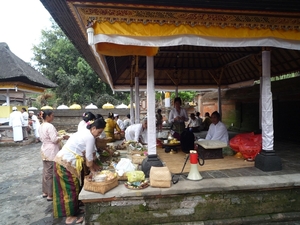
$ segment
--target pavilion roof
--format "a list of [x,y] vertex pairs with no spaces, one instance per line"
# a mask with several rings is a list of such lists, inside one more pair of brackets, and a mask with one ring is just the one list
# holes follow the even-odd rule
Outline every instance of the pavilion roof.
[[36,70],[13,53],[10,50],[6,43],[0,43],[0,83],[7,82],[15,82],[27,84],[43,88],[53,88],[57,86],[56,84],[51,81],[42,74]]
[[[139,76],[140,89],[146,86],[146,57],[141,55],[137,58],[133,55],[119,56],[99,55],[100,59],[94,54],[94,50],[89,46],[86,31],[87,20],[102,21],[107,21],[111,23],[139,23],[148,24],[152,23],[161,24],[172,23],[176,26],[187,23],[192,26],[196,23],[202,26],[223,28],[228,27],[246,27],[252,30],[256,29],[260,31],[267,29],[273,31],[281,30],[292,31],[300,34],[300,2],[288,0],[261,1],[257,0],[253,1],[231,0],[223,1],[219,0],[203,1],[188,0],[184,1],[150,0],[142,1],[134,0],[79,1],[41,0],[54,19],[103,81],[109,83],[114,90],[128,90],[133,83],[135,74]],[[300,71],[300,49],[261,45],[228,47],[220,46],[215,47],[202,45],[197,46],[184,44],[171,46],[160,46],[158,52],[154,57],[154,65],[155,87],[164,90],[174,90],[175,84],[180,89],[201,89],[214,88],[218,86],[227,87],[233,84],[258,80],[261,76],[261,51],[266,49],[271,51],[271,76],[275,76]]]

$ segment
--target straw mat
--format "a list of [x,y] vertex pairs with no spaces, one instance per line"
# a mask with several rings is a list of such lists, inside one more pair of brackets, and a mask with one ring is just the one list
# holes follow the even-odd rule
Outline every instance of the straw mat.
[[[203,171],[218,170],[231,169],[249,167],[254,167],[254,162],[245,161],[243,158],[236,158],[233,156],[224,156],[224,158],[222,159],[209,159],[205,160],[205,164],[202,166],[198,165],[199,172]],[[185,160],[186,154],[180,150],[179,150],[177,154],[164,153],[164,149],[160,148],[157,148],[157,153],[160,159],[164,162],[171,172],[172,173],[180,173],[185,162]],[[190,161],[188,160],[186,164],[185,168],[183,172],[189,172],[190,170]]]

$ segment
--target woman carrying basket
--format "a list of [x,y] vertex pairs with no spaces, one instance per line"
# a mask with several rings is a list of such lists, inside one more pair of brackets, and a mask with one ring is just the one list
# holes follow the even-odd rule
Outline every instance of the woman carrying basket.
[[84,217],[76,218],[79,213],[79,204],[78,197],[81,185],[82,163],[85,157],[86,164],[92,174],[101,168],[94,162],[95,150],[95,138],[100,135],[105,127],[106,123],[103,118],[99,118],[94,121],[89,121],[87,124],[87,128],[74,133],[63,147],[57,154],[54,160],[54,168],[53,205],[53,213],[55,218],[62,217],[66,217],[66,224],[81,223]]

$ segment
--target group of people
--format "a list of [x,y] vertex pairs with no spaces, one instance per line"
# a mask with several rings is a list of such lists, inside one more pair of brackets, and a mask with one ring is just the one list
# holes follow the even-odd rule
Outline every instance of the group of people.
[[[49,201],[53,201],[53,214],[55,218],[62,217],[66,217],[66,224],[81,223],[84,217],[78,216],[82,213],[80,210],[80,204],[78,197],[84,181],[85,168],[88,169],[90,176],[101,168],[96,162],[96,154],[95,139],[105,133],[106,136],[111,136],[115,131],[122,132],[115,115],[109,112],[107,120],[100,114],[95,115],[90,112],[85,112],[82,117],[82,121],[79,122],[77,132],[68,137],[68,135],[60,136],[52,123],[54,118],[54,114],[52,110],[44,110],[39,113],[43,121],[38,131],[42,142],[41,151],[43,166],[42,193],[42,197]],[[147,122],[145,118],[141,124],[134,124],[130,125],[125,128],[125,139],[132,140],[146,144]],[[61,147],[62,140],[67,140],[65,144]]]
[[34,134],[36,143],[40,141],[39,139],[39,135],[38,131],[40,124],[39,118],[35,115],[33,111],[31,111],[27,112],[26,108],[22,108],[19,112],[17,108],[18,107],[14,106],[12,108],[12,113],[10,114],[9,121],[9,126],[12,126],[13,130],[13,139],[15,143],[21,142],[24,140],[28,140],[28,133],[32,131]]
[[[182,102],[180,97],[176,97],[174,100],[174,108],[170,111],[169,118],[169,123],[171,123],[171,129],[173,132],[173,136],[179,140],[182,133],[187,129],[193,132],[197,132],[201,130],[206,130],[207,134],[205,138],[207,140],[218,140],[223,142],[228,143],[229,139],[228,132],[225,124],[221,122],[221,115],[216,111],[209,116],[209,112],[205,113],[205,117],[203,121],[200,117],[200,113],[198,111],[195,116],[193,112],[190,119],[188,118],[187,113],[185,109],[181,107]],[[187,121],[187,128],[185,125]]]
[[[66,217],[66,224],[82,223],[84,218],[79,216],[82,212],[80,209],[80,202],[78,198],[80,191],[83,186],[84,174],[86,173],[85,168],[88,168],[91,175],[100,170],[100,166],[96,162],[96,157],[95,138],[99,137],[105,129],[106,125],[105,119],[99,114],[95,115],[89,112],[88,112],[83,115],[83,119],[78,125],[78,131],[70,136],[68,135],[60,136],[52,123],[54,118],[54,114],[52,110],[44,110],[40,112],[40,116],[44,119],[38,131],[42,142],[41,152],[43,163],[42,196],[48,200],[46,201],[53,201],[53,214],[55,218],[62,217]],[[62,140],[67,140],[61,149],[61,144]]]
[[200,116],[200,112],[196,112],[196,114],[191,112],[189,120],[187,124],[187,128],[188,128],[193,132],[208,131],[209,127],[211,123],[211,118],[209,112],[206,112],[205,114],[204,121]]
[[[95,115],[90,112],[85,112],[82,117],[82,121],[78,124],[78,131],[70,136],[66,135],[60,137],[52,122],[54,118],[54,114],[52,110],[44,110],[40,112],[40,117],[44,120],[38,130],[39,136],[42,142],[41,153],[43,164],[42,195],[48,201],[53,201],[53,213],[55,218],[60,217],[66,217],[66,224],[79,223],[83,222],[83,217],[79,216],[82,212],[80,210],[80,203],[78,197],[84,181],[85,168],[89,169],[89,174],[92,175],[101,168],[96,162],[96,154],[95,139],[105,133],[106,136],[111,136],[116,132],[123,132],[118,123],[118,115],[109,113],[106,120],[99,114]],[[174,102],[174,106],[169,115],[169,120],[172,124],[172,129],[175,135],[180,135],[185,128],[185,122],[189,121],[185,109],[181,108],[181,98],[175,98]],[[228,143],[228,135],[226,127],[220,120],[220,115],[217,111],[211,114],[211,122],[207,134],[206,139],[211,140],[219,140]],[[125,129],[125,139],[147,144],[147,119],[144,119],[141,123],[129,125]],[[65,145],[61,145],[62,140],[66,140]]]

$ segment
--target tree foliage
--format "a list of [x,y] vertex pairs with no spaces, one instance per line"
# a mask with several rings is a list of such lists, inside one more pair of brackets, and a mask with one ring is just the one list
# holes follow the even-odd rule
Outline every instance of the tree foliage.
[[48,30],[42,30],[41,38],[41,42],[37,45],[33,47],[33,51],[34,55],[33,60],[38,63],[35,65],[38,70],[59,86],[54,90],[56,98],[56,104],[60,104],[64,103],[69,105],[74,103],[83,104],[95,103],[103,93],[112,95],[112,91],[108,85],[100,80],[98,76],[91,68],[88,64],[82,57],[78,51],[66,36],[57,24],[52,19],[52,27]]

